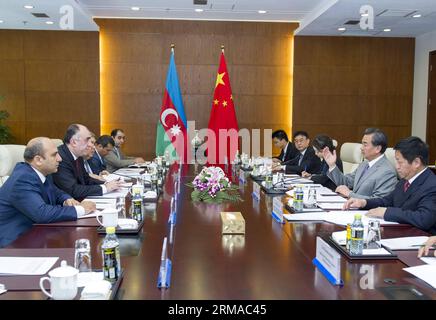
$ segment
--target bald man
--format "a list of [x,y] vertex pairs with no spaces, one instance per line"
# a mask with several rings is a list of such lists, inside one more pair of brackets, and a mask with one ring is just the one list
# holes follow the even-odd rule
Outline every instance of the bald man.
[[29,229],[36,223],[48,223],[62,221],[75,220],[79,217],[95,210],[95,203],[86,201],[80,203],[56,187],[53,183],[51,174],[57,172],[59,164],[62,160],[55,145],[49,138],[41,137],[30,140],[24,151],[25,162],[17,163],[11,175],[0,189],[0,248],[8,245]]

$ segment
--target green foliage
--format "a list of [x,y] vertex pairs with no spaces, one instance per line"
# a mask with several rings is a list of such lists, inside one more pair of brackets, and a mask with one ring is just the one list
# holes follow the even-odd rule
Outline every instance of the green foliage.
[[0,144],[3,144],[11,142],[12,138],[12,135],[9,127],[5,124],[4,125],[4,120],[5,120],[9,117],[9,113],[8,112],[4,110],[0,110]]

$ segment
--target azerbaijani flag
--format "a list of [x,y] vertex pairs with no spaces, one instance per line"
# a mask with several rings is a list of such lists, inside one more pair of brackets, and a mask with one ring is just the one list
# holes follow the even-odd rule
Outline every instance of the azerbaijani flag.
[[168,151],[172,159],[179,158],[182,163],[186,163],[188,154],[187,150],[188,146],[187,139],[187,123],[178,78],[174,56],[174,47],[171,51],[170,61],[161,111],[159,120],[157,124],[156,145],[156,156],[163,156],[167,150]]

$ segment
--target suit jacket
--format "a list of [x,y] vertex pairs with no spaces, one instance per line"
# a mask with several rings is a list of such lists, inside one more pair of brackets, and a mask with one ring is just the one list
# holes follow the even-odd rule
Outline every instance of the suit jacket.
[[312,174],[319,174],[321,169],[321,161],[319,157],[317,157],[314,150],[310,145],[306,150],[306,151],[303,157],[300,165],[298,165],[299,159],[299,153],[297,149],[297,157],[289,161],[286,165],[285,173],[289,174],[301,174],[301,172],[305,171]]
[[384,217],[385,220],[408,224],[412,225],[434,235],[436,234],[436,176],[428,168],[412,182],[406,193],[403,188],[406,180],[403,179],[398,182],[393,192],[382,198],[373,199],[367,200],[367,205],[364,209],[370,209],[378,207],[387,207]]
[[[318,174],[312,175],[311,180],[315,183],[320,184],[332,190],[336,190],[337,186],[327,175],[329,168],[327,164],[323,159],[321,162],[321,169],[320,174]],[[343,165],[341,160],[338,156],[336,162],[337,169],[338,168],[342,173],[343,171]]]
[[29,164],[21,162],[16,165],[11,175],[0,189],[0,247],[6,246],[16,239],[21,234],[31,228],[33,223],[48,223],[60,221],[77,220],[77,213],[75,208],[71,206],[62,207],[62,205],[65,200],[73,198],[59,189],[53,183],[52,176],[47,176],[46,181],[47,187],[44,186],[38,175]]
[[288,142],[287,149],[286,148],[286,153],[284,156],[284,151],[282,148],[281,152],[278,157],[274,157],[278,159],[282,162],[282,164],[299,156],[299,153],[292,142]]
[[[134,164],[134,158],[124,156],[119,148],[115,147],[114,147],[112,151],[111,150],[105,158],[105,159],[107,170],[107,171],[111,173],[121,168]],[[118,155],[117,153],[118,150]]]
[[100,158],[97,151],[96,150],[92,158],[88,159],[87,161],[93,172],[95,174],[99,175],[101,171],[106,170],[106,163],[104,157],[102,157]]
[[327,173],[327,176],[337,185],[345,185],[352,191],[349,197],[367,199],[384,197],[394,190],[396,184],[398,181],[396,172],[384,154],[383,157],[375,163],[372,167],[367,170],[366,174],[362,176],[368,161],[366,160],[360,164],[356,170],[351,173],[344,175],[337,167],[332,171]]
[[58,147],[59,154],[62,158],[62,162],[60,164],[57,172],[53,174],[53,179],[56,185],[61,189],[72,196],[74,198],[80,201],[89,196],[98,196],[102,195],[102,189],[100,185],[105,182],[91,178],[84,168],[83,158],[79,157],[79,166],[80,172],[78,172],[72,155],[67,146],[64,144]]

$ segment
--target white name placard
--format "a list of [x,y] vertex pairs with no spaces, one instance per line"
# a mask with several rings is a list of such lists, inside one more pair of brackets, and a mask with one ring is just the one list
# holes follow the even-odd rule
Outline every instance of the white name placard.
[[321,237],[317,237],[316,242],[316,258],[312,261],[324,275],[332,284],[337,285],[343,285],[341,278],[341,255],[325,241]]
[[284,217],[283,214],[283,204],[281,198],[282,197],[274,197],[273,200],[273,204],[272,215],[274,219],[281,223],[285,223]]
[[246,182],[245,173],[241,168],[239,171],[239,181],[243,183],[245,183]]
[[253,183],[253,192],[252,194],[255,199],[259,201],[260,199],[260,192],[261,188],[259,184],[254,182]]

